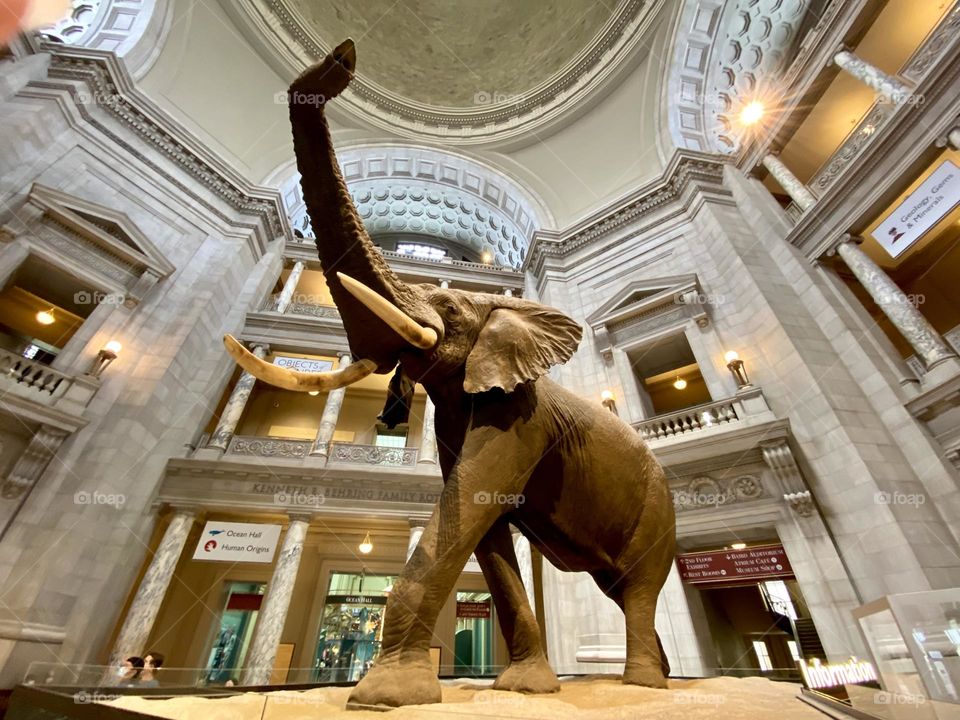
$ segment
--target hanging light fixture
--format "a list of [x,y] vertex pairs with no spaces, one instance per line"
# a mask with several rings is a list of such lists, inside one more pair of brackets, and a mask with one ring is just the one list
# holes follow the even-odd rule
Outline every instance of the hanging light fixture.
[[312,396],[316,396],[319,395],[320,391],[318,390],[311,390],[313,391],[308,391],[308,395]]
[[35,317],[38,323],[45,325],[50,325],[54,323],[56,319],[54,315],[54,308],[50,308],[50,310],[41,311],[37,313]]
[[373,545],[370,534],[371,533],[367,532],[358,547],[359,551],[363,554],[367,554],[371,553],[373,549]]
[[687,381],[682,378],[678,376],[673,385],[677,390],[684,390],[687,386]]

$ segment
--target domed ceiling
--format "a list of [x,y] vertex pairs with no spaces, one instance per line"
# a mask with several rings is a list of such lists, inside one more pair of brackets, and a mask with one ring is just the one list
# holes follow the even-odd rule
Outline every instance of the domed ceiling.
[[314,32],[331,48],[347,37],[353,37],[358,47],[358,74],[388,91],[422,104],[438,107],[469,108],[507,101],[550,79],[596,36],[611,17],[613,5],[589,0],[480,0],[366,0],[354,4],[327,0],[289,0],[292,7],[296,9]]
[[322,58],[347,36],[357,45],[357,75],[338,103],[369,122],[408,138],[439,140],[449,144],[477,144],[513,138],[555,122],[583,100],[614,85],[644,54],[644,40],[666,0],[622,0],[604,3],[591,0],[365,0],[220,0],[220,4],[264,58],[283,76],[291,79]]

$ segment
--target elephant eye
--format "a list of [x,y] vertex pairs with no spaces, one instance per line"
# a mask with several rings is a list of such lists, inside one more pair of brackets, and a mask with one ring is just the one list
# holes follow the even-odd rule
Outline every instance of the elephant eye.
[[452,303],[447,303],[444,308],[446,315],[454,317],[460,315],[460,308],[456,304]]

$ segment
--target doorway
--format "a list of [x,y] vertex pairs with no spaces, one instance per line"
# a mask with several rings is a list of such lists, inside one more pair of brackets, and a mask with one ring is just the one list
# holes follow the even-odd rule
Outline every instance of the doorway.
[[254,583],[232,582],[227,585],[227,598],[213,644],[208,656],[204,676],[207,684],[222,684],[232,679],[235,684],[239,684],[239,670],[243,665],[261,607],[266,587],[266,583]]

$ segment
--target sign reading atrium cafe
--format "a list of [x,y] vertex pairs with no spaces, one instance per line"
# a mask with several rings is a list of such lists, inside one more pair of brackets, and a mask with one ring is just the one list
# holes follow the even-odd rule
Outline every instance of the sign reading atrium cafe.
[[689,584],[728,583],[742,581],[758,581],[779,578],[793,578],[793,572],[782,545],[772,544],[735,550],[731,549],[680,554],[676,559],[681,578]]
[[205,526],[193,556],[194,560],[266,563],[272,562],[279,538],[281,525],[208,521]]

